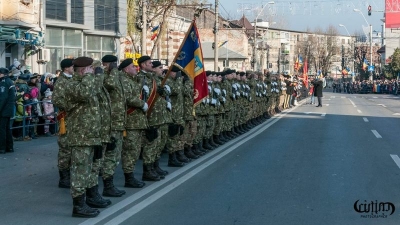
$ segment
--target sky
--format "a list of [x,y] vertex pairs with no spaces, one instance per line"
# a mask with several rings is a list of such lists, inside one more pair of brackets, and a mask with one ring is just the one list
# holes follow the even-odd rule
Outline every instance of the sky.
[[[338,31],[343,35],[347,35],[346,27],[351,35],[363,32],[362,24],[367,30],[365,31],[369,33],[367,24],[371,24],[374,31],[382,32],[382,25],[383,13],[385,4],[384,0],[362,1],[364,0],[273,0],[274,4],[266,4],[271,1],[247,0],[219,0],[219,12],[224,18],[231,19],[238,19],[244,14],[252,23],[257,15],[265,21],[274,21],[280,28],[299,31],[306,31],[308,27],[312,31],[319,27],[325,30],[330,25],[337,26]],[[372,15],[368,17],[368,5],[371,5],[372,11]],[[354,9],[360,9],[366,19],[364,19],[360,12],[354,12]],[[208,0],[214,7],[215,1]],[[343,24],[345,27],[340,27],[339,24]]]

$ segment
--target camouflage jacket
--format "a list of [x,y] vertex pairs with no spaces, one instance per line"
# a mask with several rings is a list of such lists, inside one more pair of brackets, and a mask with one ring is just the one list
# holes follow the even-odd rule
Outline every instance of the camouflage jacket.
[[148,129],[148,123],[147,119],[146,114],[142,109],[145,104],[145,102],[140,98],[141,94],[141,87],[140,78],[136,76],[134,77],[128,74],[123,73],[122,78],[123,89],[125,94],[126,100],[126,106],[127,110],[134,110],[133,112],[126,116],[127,117],[125,125],[125,130]]
[[217,108],[216,112],[217,114],[224,113],[225,111],[224,105],[226,101],[226,97],[223,97],[223,92],[220,85],[222,84],[219,82],[215,82],[214,85],[214,96],[217,100]]
[[225,99],[224,107],[225,111],[229,111],[231,110],[233,105],[232,102],[232,85],[229,80],[225,79],[220,84],[222,91],[222,95]]
[[57,88],[53,96],[53,101],[56,106],[65,110],[66,114],[65,118],[66,128],[66,135],[68,146],[88,146],[101,145],[102,140],[100,136],[101,122],[100,110],[98,97],[98,93],[101,92],[103,85],[100,85],[94,74],[87,74],[83,76],[74,73],[72,79],[63,81],[60,78],[57,82]]
[[194,90],[193,81],[190,79],[189,79],[183,82],[183,91],[182,89],[183,97],[183,106],[184,108],[183,113],[183,117],[185,121],[189,121],[194,120],[194,114],[193,116],[194,110],[194,105],[193,101],[194,97]]
[[254,78],[250,79],[247,83],[247,84],[250,88],[249,93],[249,101],[254,102],[256,100],[257,94],[256,96],[257,88],[257,82]]
[[[58,108],[58,114],[62,111],[66,112],[65,111],[65,109],[70,108],[72,107],[72,103],[68,100],[68,95],[67,97],[66,92],[67,91],[65,88],[68,83],[72,81],[72,76],[70,77],[66,76],[63,72],[58,78],[57,81],[54,86],[52,97],[52,101],[54,105],[54,106]],[[67,132],[68,130],[67,121],[64,120],[64,122]],[[61,135],[60,133],[60,136],[66,136],[66,134]]]
[[175,124],[177,124],[184,125],[183,112],[183,93],[182,95],[183,83],[182,78],[173,78],[169,77],[166,83],[166,84],[170,86],[171,90],[171,97],[170,95],[172,106],[172,119]]
[[125,100],[125,95],[123,87],[122,82],[124,82],[122,73],[117,70],[119,69],[113,69],[110,73],[105,75],[104,85],[108,92],[110,97],[111,103],[111,114],[112,118],[111,123],[111,130],[123,131],[125,129],[126,115],[126,109],[127,111]]
[[[155,101],[152,111],[149,117],[148,118],[149,126],[159,126],[159,125],[172,123],[171,112],[167,108],[166,94],[162,96],[158,96],[158,97]],[[162,77],[154,76],[154,78],[156,81],[157,86],[160,86],[162,81]]]
[[100,134],[101,142],[106,143],[110,142],[111,134],[111,102],[109,94],[107,90],[104,86],[104,74],[97,74],[95,75],[97,86],[101,87],[99,92],[97,93],[99,102],[100,117],[101,119],[100,126],[101,124]]

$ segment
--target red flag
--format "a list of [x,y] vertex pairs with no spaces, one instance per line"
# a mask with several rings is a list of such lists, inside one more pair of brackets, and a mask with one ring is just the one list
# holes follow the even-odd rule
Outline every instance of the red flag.
[[303,73],[304,79],[303,81],[305,86],[308,87],[308,65],[307,60],[305,60],[303,68]]

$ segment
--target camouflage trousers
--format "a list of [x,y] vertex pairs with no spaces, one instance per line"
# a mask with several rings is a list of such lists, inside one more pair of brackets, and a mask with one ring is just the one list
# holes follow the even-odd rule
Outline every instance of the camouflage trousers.
[[215,116],[213,115],[208,115],[206,121],[207,123],[206,127],[205,138],[207,139],[211,138],[211,137],[213,134],[215,126]]
[[70,171],[71,177],[71,194],[73,198],[77,197],[81,195],[85,194],[86,188],[88,188],[89,184],[90,175],[92,170],[93,156],[93,146],[71,146],[71,173]]
[[71,150],[68,146],[67,144],[67,140],[66,135],[59,135],[58,140],[57,140],[59,148],[58,155],[58,168],[60,171],[63,170],[69,170],[71,165]]
[[159,142],[157,147],[158,151],[156,155],[156,160],[160,159],[162,152],[162,151],[167,143],[169,137],[168,132],[168,124],[164,124],[160,126],[159,129],[160,133],[159,131],[160,136],[157,138],[160,138]]
[[154,163],[156,160],[157,155],[159,151],[158,147],[160,146],[161,136],[161,132],[159,126],[152,126],[156,128],[157,128],[157,138],[150,142],[149,141],[146,136],[144,132],[142,136],[143,150],[142,154],[143,158],[143,163],[146,164]]
[[102,179],[106,179],[114,175],[116,167],[117,167],[121,159],[121,155],[123,140],[123,131],[111,131],[111,137],[114,137],[116,141],[116,148],[113,150],[109,150],[105,152],[103,164],[103,174]]
[[100,170],[103,166],[104,161],[104,157],[106,148],[106,146],[104,143],[102,150],[102,156],[104,156],[100,159],[97,159],[93,161],[90,175],[89,177],[88,188],[90,188],[98,184],[98,178]]
[[221,133],[223,124],[223,118],[221,113],[217,113],[219,114],[215,114],[214,119],[215,117],[215,124],[213,132],[213,135],[219,135]]
[[192,120],[190,121],[185,121],[185,126],[184,130],[183,137],[184,146],[188,146],[191,147],[196,136],[197,132],[197,120]]
[[169,137],[167,141],[167,146],[169,154],[173,153],[177,151],[185,149],[184,148],[184,137],[183,133],[181,136],[180,131],[180,130],[179,128],[179,133],[176,135],[172,137]]
[[206,130],[207,124],[207,116],[197,116],[197,131],[196,136],[193,142],[195,143],[193,144],[197,144],[201,142],[202,142],[205,137]]
[[231,111],[225,111],[223,118],[224,123],[223,124],[223,131],[230,131],[232,128],[232,115]]
[[122,160],[122,168],[124,173],[130,173],[134,172],[135,166],[136,163],[139,158],[142,145],[142,137],[145,131],[141,130],[127,130],[126,132],[126,136],[123,140],[122,153],[121,162]]

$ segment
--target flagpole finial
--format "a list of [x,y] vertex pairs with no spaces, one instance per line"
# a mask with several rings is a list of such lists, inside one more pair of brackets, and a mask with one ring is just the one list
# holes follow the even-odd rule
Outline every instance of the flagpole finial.
[[203,2],[202,4],[201,2],[200,7],[196,8],[195,11],[194,16],[194,20],[196,20],[196,18],[200,16],[203,10],[206,9],[203,5]]

